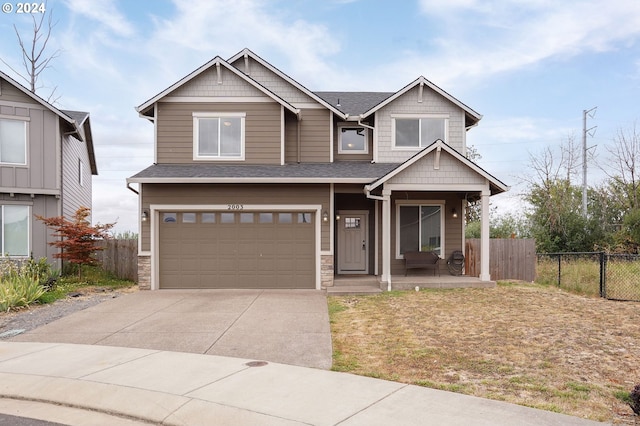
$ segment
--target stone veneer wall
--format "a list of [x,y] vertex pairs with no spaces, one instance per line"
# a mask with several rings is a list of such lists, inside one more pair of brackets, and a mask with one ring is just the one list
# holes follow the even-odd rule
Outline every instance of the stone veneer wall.
[[321,255],[321,287],[325,288],[328,287],[332,287],[334,284],[334,255]]
[[138,285],[140,290],[151,290],[151,260],[150,256],[138,256]]

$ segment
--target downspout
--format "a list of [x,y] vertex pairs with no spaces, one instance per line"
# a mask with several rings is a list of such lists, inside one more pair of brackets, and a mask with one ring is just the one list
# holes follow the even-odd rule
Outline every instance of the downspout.
[[139,192],[135,189],[130,186],[130,182],[127,182],[127,186],[126,184],[127,189],[128,189],[133,192],[137,195],[139,195]]

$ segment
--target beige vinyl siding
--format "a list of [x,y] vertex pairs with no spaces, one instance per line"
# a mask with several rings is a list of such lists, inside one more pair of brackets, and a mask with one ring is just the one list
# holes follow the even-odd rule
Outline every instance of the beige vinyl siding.
[[59,183],[56,151],[57,145],[56,141],[58,136],[57,128],[59,119],[56,114],[40,107],[26,105],[22,107],[6,105],[1,107],[3,116],[7,118],[14,116],[18,119],[28,117],[27,126],[27,165],[20,165],[4,164],[0,165],[0,187],[7,187],[54,190],[58,188]]
[[[62,165],[62,187],[63,215],[70,217],[75,213],[78,208],[82,206],[92,208],[91,192],[92,188],[92,178],[88,152],[86,148],[86,144],[77,139],[69,135],[64,137],[62,145],[63,156]],[[80,185],[79,178],[79,161],[83,162],[83,185]]]
[[[396,250],[397,240],[396,229],[396,215],[397,207],[395,201],[396,199],[405,200],[412,200],[413,199],[422,201],[435,200],[445,200],[445,205],[442,212],[445,218],[445,229],[444,233],[445,243],[445,249],[444,258],[440,260],[440,272],[445,274],[446,268],[446,261],[453,251],[458,250],[464,251],[464,247],[462,247],[462,203],[461,199],[457,193],[444,193],[432,192],[428,193],[410,192],[403,192],[399,193],[393,193],[392,197],[391,220],[391,271],[392,275],[404,275],[405,271],[403,259],[396,259]],[[458,213],[458,218],[453,218],[451,212],[454,207]]]
[[[21,103],[33,103],[33,99],[3,79],[0,79],[0,101],[16,102]],[[5,113],[3,112],[0,111],[0,113]]]
[[[255,184],[238,185],[228,184],[142,184],[142,209],[148,209],[153,204],[168,204],[185,205],[194,204],[201,205],[224,204],[266,204],[270,205],[289,204],[321,204],[323,211],[329,211],[330,193],[329,184],[307,184],[295,185]],[[150,251],[150,221],[142,223],[140,234],[142,251]],[[321,249],[326,251],[330,249],[329,224],[324,222],[321,228]]]
[[[159,102],[157,114],[157,163],[193,163],[193,112],[239,112],[246,113],[245,124],[245,160],[238,162],[248,164],[280,164],[281,134],[281,106],[275,102],[262,102],[237,104],[231,103],[167,103]],[[229,160],[223,163],[230,164]]]
[[330,135],[331,129],[329,112],[324,109],[304,109],[301,113],[302,117],[301,126],[301,162],[330,162],[331,149],[330,140]]

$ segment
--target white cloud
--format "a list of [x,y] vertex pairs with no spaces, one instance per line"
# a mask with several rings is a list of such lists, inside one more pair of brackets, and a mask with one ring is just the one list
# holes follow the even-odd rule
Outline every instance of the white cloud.
[[67,8],[73,13],[98,22],[118,36],[125,37],[129,37],[133,36],[135,32],[134,27],[117,8],[113,0],[102,0],[98,1],[90,0],[65,0]]
[[430,75],[445,81],[460,81],[470,78],[480,78],[507,71],[518,70],[550,59],[565,60],[576,55],[591,52],[600,52],[622,48],[640,37],[640,2],[633,0],[624,0],[601,2],[597,0],[552,2],[543,0],[519,1],[490,1],[458,0],[451,2],[442,2],[435,0],[421,0],[420,7],[425,18],[444,23],[441,27],[443,33],[438,35],[438,51],[425,54],[421,52],[407,52],[409,58],[418,65],[431,70]]

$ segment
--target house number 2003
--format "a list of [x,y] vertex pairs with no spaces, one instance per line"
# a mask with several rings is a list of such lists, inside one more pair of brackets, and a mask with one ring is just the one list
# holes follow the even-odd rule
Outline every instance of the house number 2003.
[[228,210],[243,210],[244,206],[241,204],[228,204]]

